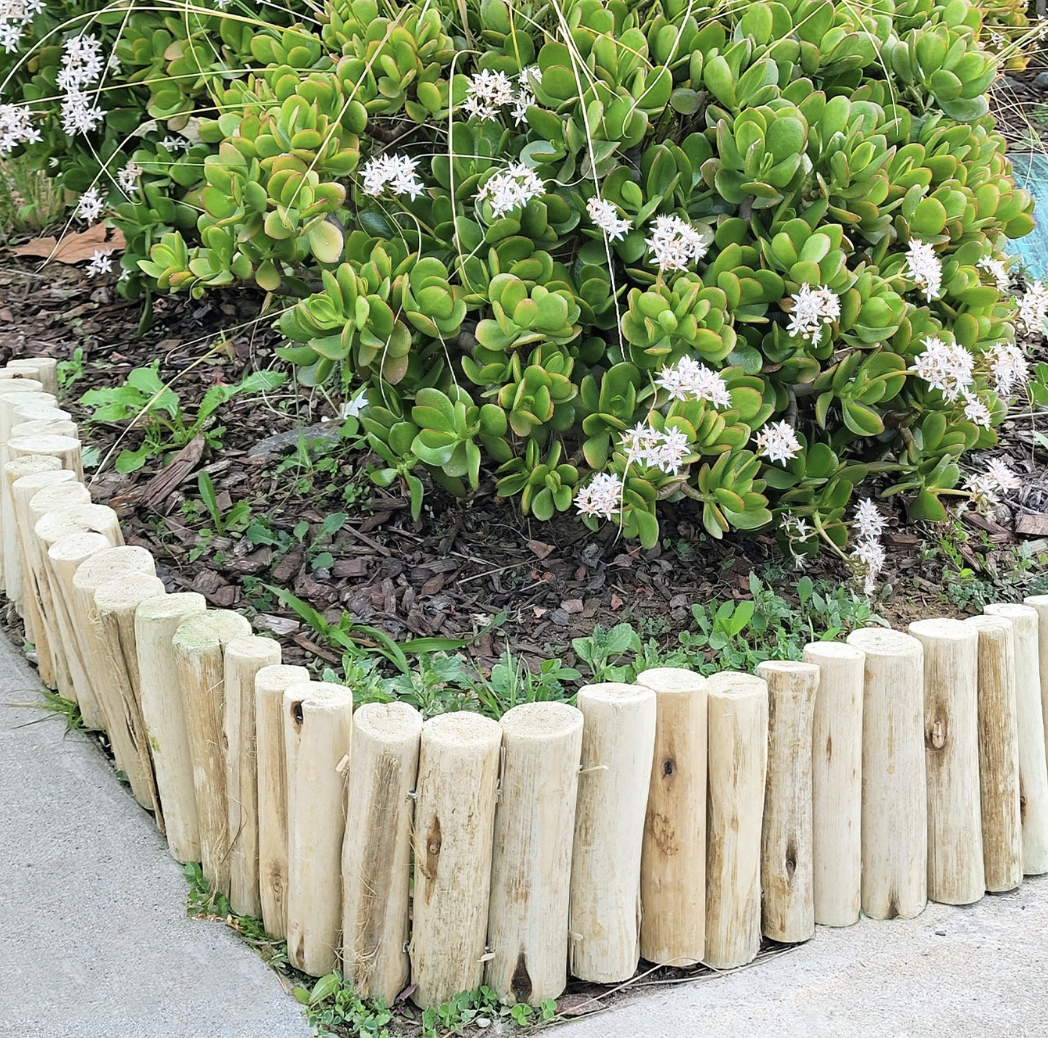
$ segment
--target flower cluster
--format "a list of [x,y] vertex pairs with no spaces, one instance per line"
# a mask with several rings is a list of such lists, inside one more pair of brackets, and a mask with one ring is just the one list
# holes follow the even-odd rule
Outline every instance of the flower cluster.
[[624,433],[620,444],[626,449],[629,463],[637,462],[652,468],[656,468],[670,475],[678,475],[690,447],[687,436],[683,431],[673,428],[660,431],[642,423]]
[[788,335],[817,343],[823,327],[830,325],[839,320],[841,311],[839,297],[827,287],[813,288],[805,283],[792,297],[793,306],[787,330]]
[[975,358],[970,351],[958,344],[946,344],[940,338],[932,336],[924,340],[924,351],[915,358],[914,364],[917,374],[933,388],[940,390],[947,401],[956,401],[959,397],[970,398]]
[[21,144],[41,141],[41,133],[32,125],[31,118],[32,113],[28,107],[12,104],[0,104],[0,156],[5,156]]
[[93,222],[99,218],[105,207],[105,200],[97,186],[91,186],[81,194],[76,206],[75,215],[89,222]]
[[1018,300],[1018,311],[1016,323],[1020,330],[1029,333],[1044,333],[1045,323],[1048,318],[1048,289],[1038,280],[1028,287],[1026,291]]
[[652,236],[646,240],[646,245],[660,271],[664,272],[684,269],[691,263],[702,259],[707,250],[707,246],[696,229],[677,215],[664,216],[655,218]]
[[531,199],[541,197],[545,192],[545,187],[533,170],[520,162],[514,162],[509,164],[505,171],[494,174],[484,185],[478,193],[478,201],[489,201],[494,216],[498,218],[526,205]]
[[578,491],[575,502],[580,513],[609,519],[620,507],[623,484],[621,478],[613,473],[598,473],[589,484]]
[[482,120],[492,120],[498,117],[503,107],[511,107],[515,123],[521,125],[526,122],[527,108],[536,104],[532,86],[532,77],[539,73],[538,67],[529,67],[521,71],[514,82],[508,74],[485,69],[471,76],[466,99],[463,106],[467,114]]
[[1018,489],[1021,484],[1020,479],[1002,459],[994,458],[988,463],[986,472],[969,476],[965,487],[972,494],[972,502],[981,510],[986,510],[1001,503],[1000,493]]
[[802,448],[794,430],[785,420],[766,425],[756,437],[757,452],[763,455],[773,462],[780,461],[784,463],[798,454]]
[[994,345],[987,354],[997,393],[1003,396],[1011,394],[1015,389],[1029,381],[1029,366],[1024,353],[1021,348],[1013,344],[1000,343]]
[[413,200],[423,193],[423,185],[415,172],[419,161],[403,155],[388,154],[369,159],[362,170],[363,189],[366,194],[378,197],[387,187],[396,195],[406,195]]
[[998,291],[1002,294],[1009,292],[1010,282],[1010,276],[1002,259],[985,258],[978,261],[977,266],[990,275],[994,280]]
[[852,553],[864,569],[865,577],[864,590],[867,595],[871,595],[875,589],[877,576],[883,569],[886,557],[884,548],[880,540],[887,523],[886,519],[877,508],[871,499],[865,498],[859,503],[855,515],[855,530],[859,536]]
[[112,270],[112,260],[106,253],[100,250],[95,250],[92,255],[88,266],[86,269],[87,278],[91,278],[98,274],[110,273]]
[[63,56],[64,64],[58,76],[58,85],[64,92],[61,105],[61,116],[63,128],[68,135],[91,132],[103,122],[106,113],[87,94],[87,89],[98,82],[107,66],[102,56],[102,45],[98,39],[88,34],[66,39]]
[[612,203],[595,196],[587,201],[587,212],[593,222],[612,242],[622,239],[632,228],[632,222],[627,219],[623,219],[618,216],[618,211]]
[[675,367],[663,367],[661,374],[656,380],[657,385],[668,391],[671,400],[685,401],[689,397],[709,402],[716,407],[727,407],[731,405],[731,398],[728,388],[719,373],[699,363],[691,357],[685,356],[680,359]]
[[931,245],[912,238],[909,243],[906,258],[908,273],[918,287],[923,290],[928,301],[940,295],[942,284],[942,266]]
[[13,53],[18,50],[24,33],[34,17],[44,10],[44,0],[0,0],[0,46],[6,53]]
[[119,187],[125,194],[132,195],[138,188],[138,181],[143,172],[142,168],[135,161],[129,161],[122,169],[118,171],[116,179]]

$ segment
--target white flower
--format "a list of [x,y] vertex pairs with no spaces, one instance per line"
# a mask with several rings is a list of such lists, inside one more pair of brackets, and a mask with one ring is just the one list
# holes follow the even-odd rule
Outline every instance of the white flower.
[[415,171],[419,160],[402,155],[389,154],[369,159],[362,171],[363,189],[366,194],[374,196],[380,195],[387,187],[396,195],[406,195],[413,200],[423,193],[424,188]]
[[968,396],[973,380],[974,355],[964,347],[957,344],[946,345],[940,338],[932,336],[924,340],[925,350],[915,358],[914,365],[917,375],[926,381],[933,388],[940,390],[947,401],[955,401],[961,396]]
[[1017,387],[1029,382],[1029,369],[1027,360],[1022,349],[1015,344],[996,344],[990,349],[988,356],[997,394],[1008,395]]
[[581,513],[606,518],[610,518],[620,507],[620,502],[623,486],[621,478],[614,473],[598,473],[588,485],[576,493],[576,505]]
[[5,156],[18,146],[25,143],[34,143],[41,141],[41,133],[31,124],[32,113],[27,106],[12,104],[0,104],[0,156]]
[[352,417],[357,417],[366,409],[368,405],[366,388],[361,388],[350,400],[341,404],[338,411],[338,417],[341,419]]
[[524,206],[531,199],[541,197],[545,192],[545,186],[532,169],[519,162],[512,162],[504,172],[499,172],[490,177],[478,193],[478,201],[486,201],[490,203],[493,215],[497,218]]
[[790,336],[817,342],[824,325],[830,325],[840,318],[840,298],[825,286],[814,289],[806,283],[792,296],[793,306],[787,331]]
[[717,407],[728,407],[732,403],[729,390],[719,373],[699,363],[690,357],[686,356],[680,359],[675,367],[664,367],[656,382],[660,387],[668,391],[671,399],[683,401],[690,397],[708,402]]
[[90,278],[98,274],[110,273],[112,270],[112,260],[107,254],[99,250],[95,250],[92,255],[90,262],[86,270],[86,274]]
[[1003,260],[995,259],[987,257],[978,261],[977,266],[988,273],[995,281],[998,291],[1003,294],[1008,292],[1010,284],[1010,277]]
[[76,207],[75,215],[89,222],[94,222],[101,215],[106,203],[97,186],[91,186],[81,194]]
[[587,201],[587,211],[594,224],[612,241],[621,240],[632,228],[632,222],[628,219],[619,218],[617,209],[612,203],[595,196]]
[[188,149],[189,143],[185,138],[168,135],[160,143],[163,148],[172,153]]
[[982,474],[974,474],[969,476],[966,483],[966,488],[972,496],[972,501],[979,508],[984,510],[999,504],[1001,500],[1000,495],[1001,491],[1011,491],[1019,488],[1021,484],[1019,476],[1001,459],[995,458],[988,463],[986,472]]
[[865,498],[859,504],[856,510],[855,517],[856,528],[862,540],[878,540],[887,526],[887,519],[877,508],[871,499]]
[[1021,330],[1030,333],[1043,333],[1045,328],[1045,322],[1048,315],[1048,291],[1039,280],[1028,287],[1026,292],[1017,299],[1018,305],[1018,311],[1016,323]]
[[678,474],[685,458],[690,453],[690,445],[687,436],[683,431],[673,428],[661,432],[648,425],[642,423],[624,433],[620,442],[627,452],[629,463],[636,462],[672,475]]
[[64,46],[63,65],[57,77],[58,87],[68,93],[81,92],[84,88],[97,82],[107,65],[103,57],[101,42],[89,33],[66,39]]
[[791,511],[784,511],[780,517],[781,529],[791,541],[805,541],[811,536],[811,531],[806,520],[797,516]]
[[138,188],[138,180],[144,170],[133,160],[128,162],[126,166],[119,170],[116,177],[118,185],[126,194],[133,194]]
[[96,129],[103,121],[106,113],[97,105],[93,105],[86,94],[78,90],[71,90],[64,96],[61,107],[61,118],[63,129],[69,136],[74,136],[80,133],[89,133]]
[[757,436],[756,440],[757,452],[763,455],[773,462],[780,461],[784,463],[801,451],[801,445],[792,427],[785,421],[780,421],[771,425],[766,426]]
[[522,125],[526,123],[526,114],[528,108],[536,105],[536,99],[533,90],[533,80],[539,78],[541,74],[539,66],[529,66],[521,71],[518,77],[518,89],[513,100],[512,114],[516,125]]
[[223,11],[227,9],[231,0],[214,0],[214,4],[216,8]]
[[660,433],[651,426],[640,422],[637,426],[623,433],[620,442],[627,452],[630,461],[641,459],[647,456],[648,452],[657,448],[661,438]]
[[646,240],[646,244],[660,272],[685,269],[691,263],[700,260],[706,253],[707,247],[697,230],[678,216],[658,216],[655,221],[652,236]]
[[514,104],[516,97],[516,91],[510,78],[505,72],[496,72],[486,69],[472,75],[470,80],[466,99],[463,106],[470,116],[475,116],[481,120],[494,119],[498,116],[502,106]]
[[964,409],[965,418],[984,428],[990,428],[991,422],[991,414],[986,404],[975,395],[967,400]]
[[908,274],[925,293],[926,299],[930,301],[941,292],[942,266],[931,245],[915,239],[910,240],[906,257]]
[[1021,485],[1021,479],[1008,465],[1005,461],[999,458],[994,458],[987,464],[987,475],[999,489],[1007,491],[1018,489]]

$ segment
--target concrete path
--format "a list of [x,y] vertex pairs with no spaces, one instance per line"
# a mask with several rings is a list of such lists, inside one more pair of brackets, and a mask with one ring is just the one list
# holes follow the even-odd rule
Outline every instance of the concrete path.
[[0,1038],[305,1038],[311,1033],[298,1003],[283,990],[279,979],[229,928],[185,916],[187,884],[151,819],[116,780],[100,749],[84,736],[63,734],[65,721],[26,704],[39,702],[37,677],[0,632]]

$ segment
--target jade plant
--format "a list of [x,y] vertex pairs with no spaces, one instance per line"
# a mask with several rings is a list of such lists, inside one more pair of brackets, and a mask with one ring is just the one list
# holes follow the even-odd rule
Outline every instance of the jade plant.
[[[754,6],[674,0],[557,0],[553,3],[339,0],[263,17],[236,0],[217,10],[175,2],[120,14],[98,5],[12,64],[23,102],[5,139],[61,133],[43,100],[68,39],[102,32],[124,68],[106,76],[122,109],[156,120],[120,142],[96,120],[85,132],[103,162],[126,159],[124,201],[87,199],[126,230],[128,288],[199,293],[238,283],[262,289],[288,344],[279,352],[301,382],[368,399],[362,420],[377,456],[376,483],[404,483],[418,509],[424,469],[453,493],[468,494],[490,468],[498,491],[541,520],[576,509],[590,526],[609,520],[648,546],[658,541],[660,502],[691,500],[708,534],[774,529],[796,555],[845,545],[859,485],[874,475],[920,519],[940,519],[961,489],[963,453],[991,447],[1027,364],[1014,332],[1042,327],[1048,298],[1039,286],[1014,286],[1003,247],[1033,229],[1032,198],[1016,186],[985,92],[1015,48],[990,38],[1008,22],[1013,43],[1027,25],[1013,7],[1001,8],[991,30],[970,0],[883,0],[863,7],[837,0],[778,0]],[[50,148],[70,189],[88,189],[80,145],[65,158]],[[170,134],[193,129],[173,151]]]

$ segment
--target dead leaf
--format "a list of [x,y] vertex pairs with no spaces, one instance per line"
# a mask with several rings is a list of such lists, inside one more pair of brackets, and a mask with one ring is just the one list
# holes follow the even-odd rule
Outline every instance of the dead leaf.
[[13,250],[16,255],[43,259],[47,262],[56,261],[68,264],[74,264],[90,260],[95,252],[109,253],[123,250],[127,244],[120,229],[111,229],[111,236],[107,239],[107,227],[100,222],[82,232],[75,232],[64,235],[60,241],[53,236],[39,237]]
[[612,611],[618,611],[624,603],[623,599],[618,596],[617,594],[613,593],[610,599],[610,607]]
[[528,547],[540,561],[548,556],[554,551],[554,546],[550,544],[536,540],[530,540],[526,542]]
[[581,599],[567,599],[560,604],[565,613],[572,614],[580,613],[583,611],[584,605]]

